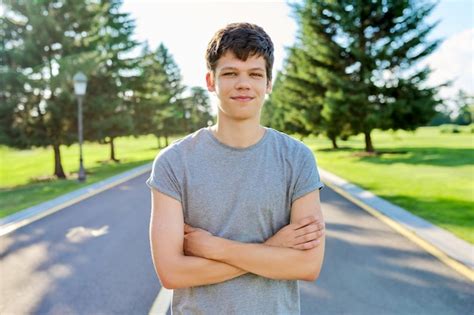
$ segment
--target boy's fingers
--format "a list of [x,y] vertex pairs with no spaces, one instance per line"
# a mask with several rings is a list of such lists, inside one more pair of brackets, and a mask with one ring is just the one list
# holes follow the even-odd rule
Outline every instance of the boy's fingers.
[[188,233],[192,232],[196,229],[191,226],[187,224],[184,224],[184,232],[187,233]]
[[316,221],[316,218],[313,216],[309,216],[302,219],[295,224],[295,230],[306,226]]
[[323,236],[324,232],[322,231],[317,231],[315,232],[306,234],[295,239],[295,244],[298,245],[314,241],[319,239]]
[[296,238],[301,237],[307,234],[313,233],[318,231],[322,231],[324,229],[321,229],[319,225],[315,224],[311,224],[297,230],[295,230],[295,236]]
[[321,241],[320,240],[316,240],[314,241],[308,242],[293,246],[294,249],[304,250],[308,250],[316,247],[320,245]]

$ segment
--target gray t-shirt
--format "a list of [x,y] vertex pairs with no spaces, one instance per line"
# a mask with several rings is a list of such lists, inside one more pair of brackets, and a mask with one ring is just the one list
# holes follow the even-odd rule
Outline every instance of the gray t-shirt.
[[[271,128],[266,128],[264,136],[255,144],[246,148],[234,148],[221,143],[212,133],[209,128],[203,128],[177,141],[159,153],[154,162],[150,177],[147,181],[147,185],[181,202],[183,209],[184,221],[192,226],[204,229],[217,236],[232,240],[249,243],[262,243],[290,222],[291,204],[297,199],[308,193],[324,186],[320,180],[314,156],[310,149],[301,142]],[[297,280],[275,280],[248,273],[239,277],[216,284],[174,290],[172,308],[173,314],[282,314],[287,315],[300,313],[299,289]]]

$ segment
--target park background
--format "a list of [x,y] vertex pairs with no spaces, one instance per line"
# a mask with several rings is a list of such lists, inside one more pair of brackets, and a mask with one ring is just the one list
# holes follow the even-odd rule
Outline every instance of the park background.
[[[359,100],[368,94],[350,88],[354,81],[344,81],[335,87],[338,77],[307,66],[313,60],[322,60],[333,69],[351,69],[354,74],[362,73],[354,60],[337,58],[336,50],[324,51],[325,45],[313,45],[323,37],[308,38],[308,34],[317,34],[318,24],[311,32],[303,31],[304,22],[291,4],[281,1],[204,2],[162,1],[91,1],[71,3],[39,0],[29,2],[5,1],[1,9],[3,42],[2,69],[0,152],[0,216],[5,216],[151,161],[161,149],[174,140],[213,121],[216,110],[215,99],[206,92],[204,82],[205,64],[203,55],[208,40],[217,29],[228,23],[244,20],[259,24],[267,30],[275,43],[274,93],[268,98],[263,114],[264,124],[289,133],[307,143],[314,152],[320,167],[340,176],[450,231],[474,244],[473,126],[472,121],[474,17],[472,1],[441,1],[421,21],[430,24],[440,21],[425,35],[426,46],[441,39],[421,60],[411,61],[408,53],[398,58],[409,66],[403,71],[380,67],[377,80],[385,98],[394,100],[390,113],[374,109],[383,102]],[[89,79],[84,105],[84,158],[87,175],[87,182],[77,182],[78,158],[76,100],[74,96],[72,78],[77,71],[83,71]],[[434,71],[411,82],[407,77],[428,65]],[[294,82],[305,83],[305,90],[294,95]],[[363,108],[361,116],[355,116],[349,103]],[[372,148],[368,146],[364,128],[369,125]],[[394,94],[403,80],[406,94]],[[423,37],[421,27],[412,29],[414,36]],[[308,71],[294,71],[295,65]],[[434,2],[412,2],[416,5]],[[393,37],[391,43],[401,39]],[[346,91],[340,95],[333,91]],[[309,4],[315,1],[300,1]]]

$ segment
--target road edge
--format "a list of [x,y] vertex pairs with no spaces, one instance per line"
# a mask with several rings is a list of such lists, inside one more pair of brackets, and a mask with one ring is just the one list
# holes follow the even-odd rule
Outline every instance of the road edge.
[[108,178],[90,185],[60,196],[56,198],[22,210],[4,218],[0,219],[0,237],[8,234],[24,226],[39,220],[47,216],[64,209],[65,208],[113,187],[150,171],[152,167],[152,162],[140,166]]
[[353,184],[319,167],[319,171],[322,179],[325,184],[343,197],[354,203],[410,240],[438,259],[446,265],[468,279],[474,282],[474,246],[463,240],[451,233],[413,214],[408,211]]

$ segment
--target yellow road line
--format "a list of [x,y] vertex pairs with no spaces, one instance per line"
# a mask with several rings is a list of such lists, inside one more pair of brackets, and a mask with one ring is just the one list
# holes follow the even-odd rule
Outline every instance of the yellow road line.
[[399,223],[359,200],[340,188],[333,184],[325,181],[325,184],[342,196],[356,204],[363,209],[389,226],[393,229],[413,242],[438,259],[443,263],[457,272],[471,281],[474,281],[474,271],[463,264],[451,258],[437,248],[420,237]]

